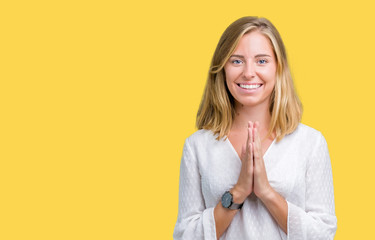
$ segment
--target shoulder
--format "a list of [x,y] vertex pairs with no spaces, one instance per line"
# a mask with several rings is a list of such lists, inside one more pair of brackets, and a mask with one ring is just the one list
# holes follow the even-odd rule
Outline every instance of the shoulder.
[[201,130],[198,130],[187,137],[190,141],[199,141],[213,134],[211,130],[203,129],[199,129]]
[[193,152],[206,152],[219,146],[224,140],[225,139],[218,140],[220,141],[216,140],[216,136],[213,132],[213,131],[205,129],[200,129],[188,136],[185,140],[185,146],[190,150]]
[[299,162],[310,162],[320,154],[324,154],[328,155],[328,149],[327,144],[324,137],[321,132],[311,127],[304,124],[300,123],[296,129],[291,133],[287,135],[279,142],[274,144],[274,148],[272,153],[279,158],[282,156],[287,156],[290,158],[297,159],[296,164]]
[[305,147],[310,148],[310,149],[315,147],[320,144],[325,143],[325,141],[324,137],[321,132],[311,127],[301,123],[299,123],[298,127],[291,133],[285,136],[281,141],[282,143],[283,141],[287,144],[289,144],[304,148]]
[[211,142],[216,136],[214,136],[213,132],[210,130],[204,129],[200,129],[190,135],[186,138],[186,142],[190,145],[198,145]]
[[290,137],[295,138],[301,140],[308,140],[312,141],[315,140],[315,141],[320,139],[322,137],[322,133],[319,131],[313,128],[302,123],[299,123],[299,124],[295,131],[285,137]]

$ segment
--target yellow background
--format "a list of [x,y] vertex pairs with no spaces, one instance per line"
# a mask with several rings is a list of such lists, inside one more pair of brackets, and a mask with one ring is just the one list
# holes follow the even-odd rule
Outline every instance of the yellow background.
[[338,222],[337,239],[368,239],[373,235],[374,201],[374,118],[373,111],[375,79],[374,74],[374,6],[365,0],[351,1],[214,1],[2,1],[0,5],[0,122],[0,239],[171,239],[177,217],[179,168],[184,140],[195,131],[195,116],[201,99],[211,57],[221,34],[230,23],[245,15],[268,17],[279,30],[286,46],[296,86],[304,106],[303,123],[321,131],[328,142],[333,169],[336,211]]

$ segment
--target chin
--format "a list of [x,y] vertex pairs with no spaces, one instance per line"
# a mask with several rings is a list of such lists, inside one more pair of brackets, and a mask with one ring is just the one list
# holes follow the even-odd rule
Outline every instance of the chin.
[[236,99],[237,104],[239,104],[239,106],[244,107],[254,107],[258,106],[265,105],[268,107],[269,107],[269,101],[266,100],[268,99],[260,100],[255,100],[256,99],[249,101],[250,100],[238,101]]

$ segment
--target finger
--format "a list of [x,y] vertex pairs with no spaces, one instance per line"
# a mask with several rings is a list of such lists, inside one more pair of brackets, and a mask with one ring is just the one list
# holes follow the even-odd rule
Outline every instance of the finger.
[[254,142],[260,146],[257,147],[260,147],[261,139],[260,141],[259,127],[260,125],[258,121],[253,125],[255,125],[254,130]]
[[247,163],[249,161],[250,155],[249,157],[250,149],[247,144],[243,144],[241,148],[241,160],[243,164]]
[[[254,124],[254,129],[257,129],[258,131],[258,135],[259,133],[259,128],[260,124],[259,121],[256,121]],[[257,135],[256,137],[254,133],[254,142],[255,142],[258,140],[256,139]]]
[[254,163],[253,161],[254,159],[254,146],[253,145],[255,144],[251,143],[250,144],[250,162],[252,167]]
[[254,125],[252,121],[249,121],[249,126],[248,126],[250,130],[249,133],[250,134],[249,137],[250,139],[249,140],[251,143],[254,142],[253,133],[253,129]]
[[255,140],[254,145],[254,158],[259,159],[261,156],[261,144],[258,128],[256,128],[254,129],[254,133],[255,137],[254,135]]
[[[259,156],[258,155],[258,147],[256,143],[253,143],[253,152],[252,150],[253,154],[254,161],[256,161],[257,160]],[[253,163],[255,164],[255,162]]]
[[254,126],[255,128],[259,128],[260,124],[259,121],[255,121]]
[[251,142],[250,131],[250,123],[249,121],[247,131],[247,136],[246,147],[248,150],[249,143]]
[[247,154],[249,155],[251,151],[250,152],[250,147],[252,136],[252,130],[251,125],[252,127],[252,122],[250,121],[248,122],[247,135],[247,140],[246,144]]

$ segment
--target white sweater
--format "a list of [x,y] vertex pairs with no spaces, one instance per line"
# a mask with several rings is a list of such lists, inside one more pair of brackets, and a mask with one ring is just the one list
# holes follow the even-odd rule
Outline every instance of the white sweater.
[[[273,189],[283,196],[288,203],[287,236],[282,230],[263,203],[253,193],[246,199],[242,208],[235,216],[220,240],[231,240],[254,239],[268,240],[283,239],[295,240],[312,239],[333,239],[337,228],[337,220],[335,212],[333,184],[331,164],[326,141],[320,132],[303,124],[299,125],[293,133],[286,136],[278,143],[274,140],[263,157],[269,182]],[[232,188],[237,182],[241,167],[241,160],[229,140],[222,139],[218,141],[212,131],[201,129],[194,133],[185,140],[180,168],[179,203],[178,216],[173,235],[174,239],[209,240],[216,240],[215,220],[213,210],[220,200],[224,192]]]

